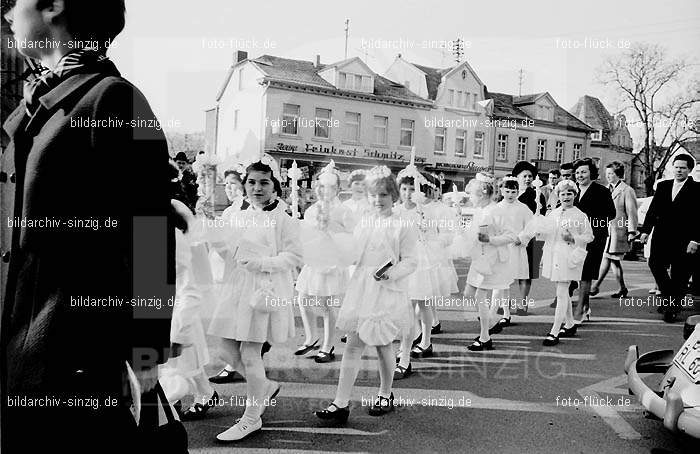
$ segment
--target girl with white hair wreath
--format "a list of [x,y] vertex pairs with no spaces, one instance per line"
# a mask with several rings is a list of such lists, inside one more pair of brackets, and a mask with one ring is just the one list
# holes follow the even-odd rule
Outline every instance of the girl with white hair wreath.
[[556,289],[557,303],[553,325],[549,333],[543,341],[543,345],[550,346],[558,344],[560,337],[571,337],[576,334],[576,330],[568,288],[571,281],[578,281],[581,277],[584,261],[587,254],[585,245],[593,240],[593,234],[588,218],[581,210],[574,206],[574,200],[578,192],[578,188],[574,182],[567,180],[557,183],[556,190],[561,205],[543,217],[537,213],[526,228],[523,237],[527,239],[531,238],[536,234],[541,234],[545,240],[543,252],[543,260],[542,275],[556,283]]

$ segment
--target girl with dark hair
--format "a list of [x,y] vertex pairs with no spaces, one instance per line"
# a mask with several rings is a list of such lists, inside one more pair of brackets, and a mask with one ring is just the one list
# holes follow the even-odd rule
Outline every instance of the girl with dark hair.
[[394,411],[394,397],[392,391],[394,363],[392,340],[411,332],[412,310],[407,294],[407,279],[416,269],[415,249],[417,240],[415,229],[408,226],[392,211],[392,207],[399,197],[397,185],[388,168],[383,166],[373,169],[368,186],[373,213],[355,228],[355,238],[358,244],[359,257],[356,269],[352,276],[338,317],[337,326],[348,333],[346,350],[343,355],[336,395],[330,406],[315,413],[320,419],[339,422],[347,421],[349,414],[349,401],[362,361],[362,355],[366,346],[375,346],[378,355],[380,386],[377,398],[369,409],[369,415],[378,416]]
[[262,425],[261,417],[270,401],[279,391],[279,384],[266,378],[261,352],[263,342],[282,343],[294,336],[294,319],[292,310],[294,294],[292,272],[301,262],[301,245],[299,239],[297,221],[286,214],[275,197],[275,180],[279,181],[273,170],[274,162],[269,156],[263,156],[262,160],[248,166],[243,180],[247,197],[251,204],[249,209],[237,213],[233,220],[233,225],[239,235],[236,244],[230,247],[235,266],[234,274],[229,282],[230,288],[227,297],[218,301],[208,333],[222,338],[222,348],[228,363],[245,376],[247,404],[244,414],[237,423],[216,437],[219,442],[230,442],[240,440],[261,429]]

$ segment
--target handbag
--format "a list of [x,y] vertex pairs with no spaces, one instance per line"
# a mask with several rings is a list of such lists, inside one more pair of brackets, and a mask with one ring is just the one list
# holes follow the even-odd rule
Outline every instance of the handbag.
[[[140,397],[143,405],[138,426],[139,442],[137,452],[160,452],[172,454],[188,454],[188,439],[187,432],[183,424],[175,416],[160,383],[158,381],[153,390],[145,393]],[[162,409],[166,419],[165,424],[160,424],[159,415]]]

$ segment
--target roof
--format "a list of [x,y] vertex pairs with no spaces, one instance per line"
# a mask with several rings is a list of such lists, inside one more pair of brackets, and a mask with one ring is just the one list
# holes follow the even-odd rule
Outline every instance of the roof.
[[[501,117],[519,119],[531,119],[540,124],[547,124],[559,126],[568,129],[589,132],[596,131],[559,106],[555,104],[553,121],[540,120],[530,116],[517,105],[528,104],[531,102],[522,102],[523,98],[530,99],[536,99],[547,93],[517,96],[502,93],[490,92],[486,92],[486,99],[494,99],[494,116]],[[518,99],[517,103],[514,98]]]
[[[321,65],[317,67],[310,61],[299,60],[283,58],[270,55],[263,55],[257,58],[243,61],[253,63],[264,75],[265,79],[272,82],[287,83],[297,86],[304,87],[318,88],[341,94],[351,94],[355,96],[362,95],[375,98],[381,101],[399,101],[423,104],[429,104],[429,101],[414,94],[403,85],[391,81],[375,73],[374,93],[363,93],[350,90],[344,90],[338,89],[318,74],[325,68],[342,64],[350,59],[330,65]],[[217,101],[221,98],[230,80],[234,69],[244,62],[240,62],[230,67],[226,76],[224,84],[218,94]]]
[[428,96],[430,100],[435,100],[437,96],[437,92],[443,76],[453,69],[452,67],[448,68],[441,69],[433,68],[421,65],[414,63],[410,63],[414,66],[426,74],[426,83],[428,92]]
[[547,95],[547,92],[532,94],[517,96],[513,96],[513,102],[518,105],[526,105],[535,103],[540,97]]
[[596,129],[610,130],[614,128],[614,123],[612,115],[607,110],[599,99],[588,95],[583,95],[570,110],[573,115],[586,123]]

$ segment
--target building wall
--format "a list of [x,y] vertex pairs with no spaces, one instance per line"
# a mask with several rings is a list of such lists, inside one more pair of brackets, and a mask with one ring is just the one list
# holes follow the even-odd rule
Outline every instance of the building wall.
[[589,150],[588,156],[592,158],[597,164],[600,171],[599,182],[607,185],[607,181],[605,178],[605,167],[609,164],[614,161],[622,162],[625,166],[625,176],[624,180],[626,183],[631,185],[633,180],[632,175],[632,161],[634,156],[631,152],[627,152],[613,147],[600,147],[592,145]]
[[411,64],[400,58],[397,58],[391,66],[387,69],[383,75],[387,78],[398,83],[406,85],[412,92],[426,99],[429,99],[425,74],[420,70]]

